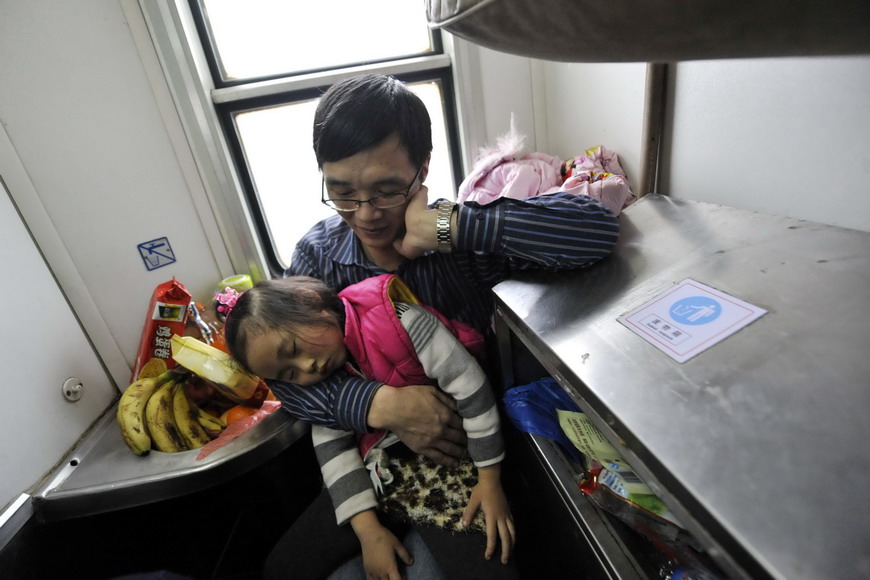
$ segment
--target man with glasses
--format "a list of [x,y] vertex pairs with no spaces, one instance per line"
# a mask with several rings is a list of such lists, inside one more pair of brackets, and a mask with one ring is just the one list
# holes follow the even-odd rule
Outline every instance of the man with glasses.
[[[608,255],[618,238],[618,219],[597,201],[584,196],[559,193],[523,200],[501,199],[484,207],[472,202],[460,206],[442,198],[430,207],[425,184],[432,147],[430,116],[421,100],[402,83],[384,75],[365,75],[334,84],[321,98],[314,119],[314,151],[323,176],[321,200],[338,214],[316,224],[299,242],[285,274],[317,277],[337,291],[362,280],[383,273],[397,273],[422,301],[449,317],[468,323],[487,335],[493,310],[490,288],[516,271],[531,269],[557,270],[583,268]],[[432,386],[412,386],[399,389],[337,372],[329,381],[309,388],[271,380],[272,390],[294,417],[357,433],[379,428],[394,432],[410,449],[450,466],[465,455],[465,437],[454,401]],[[294,567],[292,559],[306,555],[310,564],[319,559],[297,546],[310,543],[310,527],[333,512],[324,493],[320,514],[310,508],[274,549],[266,567],[268,578]]]
[[[602,205],[589,197],[558,193],[525,200],[501,199],[487,206],[461,205],[442,199],[429,207],[426,180],[432,147],[431,122],[424,103],[401,82],[384,75],[365,75],[334,84],[321,98],[314,119],[314,152],[323,175],[322,202],[336,210],[337,215],[319,222],[300,240],[285,275],[307,275],[321,279],[337,291],[378,273],[397,273],[421,300],[447,316],[470,324],[485,334],[489,332],[493,304],[490,289],[516,271],[531,269],[557,270],[584,268],[608,255],[618,238],[618,220]],[[310,403],[291,407],[290,411],[307,420],[357,432],[380,428],[395,432],[410,448],[448,466],[464,453],[464,437],[454,403],[430,387],[395,389],[385,385],[350,377],[303,390],[283,383],[272,386],[277,396],[287,388]]]

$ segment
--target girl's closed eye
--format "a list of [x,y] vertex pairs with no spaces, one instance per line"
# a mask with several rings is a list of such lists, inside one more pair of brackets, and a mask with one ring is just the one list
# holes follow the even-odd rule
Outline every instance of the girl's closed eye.
[[288,362],[291,361],[296,357],[297,352],[296,337],[289,337],[281,347],[278,354],[281,361],[286,365],[277,379],[288,382],[293,382],[296,377],[296,368]]

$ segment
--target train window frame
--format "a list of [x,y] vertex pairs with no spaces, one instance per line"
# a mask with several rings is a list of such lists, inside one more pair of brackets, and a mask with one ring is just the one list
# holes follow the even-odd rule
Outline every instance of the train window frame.
[[[348,77],[369,72],[389,74],[407,83],[435,82],[441,90],[449,170],[453,188],[452,192],[439,192],[439,198],[454,195],[462,176],[464,135],[460,134],[459,114],[453,57],[445,51],[440,31],[430,30],[432,52],[324,70],[304,71],[279,77],[249,79],[243,82],[222,80],[203,27],[202,15],[196,15],[200,0],[137,0],[174,102],[207,199],[220,235],[210,235],[211,243],[225,245],[230,264],[229,268],[219,262],[222,271],[248,272],[256,279],[281,276],[290,259],[281,259],[275,247],[233,120],[233,115],[257,107],[272,107],[277,104],[298,102],[319,95],[332,84]],[[290,226],[306,231],[315,223],[311,221]],[[311,203],[319,204],[319,190],[311,195]]]

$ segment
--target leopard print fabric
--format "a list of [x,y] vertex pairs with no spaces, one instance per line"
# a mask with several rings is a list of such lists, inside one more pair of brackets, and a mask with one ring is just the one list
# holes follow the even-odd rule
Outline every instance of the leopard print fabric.
[[379,497],[381,509],[406,521],[424,525],[433,525],[454,532],[485,531],[485,519],[482,512],[478,511],[468,528],[462,527],[460,521],[471,494],[472,489],[477,483],[477,471],[472,462],[468,461],[461,462],[458,467],[452,468],[438,464],[422,455],[410,458],[389,458],[389,469],[393,476],[393,482],[384,485],[384,494]]

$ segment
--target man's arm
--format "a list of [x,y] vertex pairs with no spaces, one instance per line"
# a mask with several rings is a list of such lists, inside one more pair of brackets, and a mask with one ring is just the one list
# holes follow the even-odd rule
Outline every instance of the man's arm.
[[455,402],[436,388],[428,385],[413,385],[398,389],[379,382],[362,379],[341,371],[334,374],[325,381],[316,385],[304,387],[271,379],[268,384],[289,414],[301,420],[328,427],[365,433],[371,429],[385,429],[393,432],[411,449],[445,465],[454,465],[465,456],[465,436]]
[[295,384],[273,380],[267,381],[274,394],[281,402],[284,409],[298,419],[327,427],[357,432],[368,432],[366,417],[374,394],[384,383],[373,381],[354,376],[344,371],[338,371],[322,382],[312,386],[303,387]]
[[458,460],[467,456],[466,445],[467,440],[455,401],[435,387],[427,385],[413,385],[402,388],[396,388],[385,385],[375,393],[368,417],[370,427],[391,431],[396,434],[404,444],[417,453],[422,454],[439,463],[450,466],[458,465]]
[[[618,238],[619,228],[618,218],[599,202],[587,196],[564,193],[554,193],[521,200],[501,198],[490,204],[482,206],[474,202],[456,206],[451,219],[451,238],[455,250],[497,255],[509,259],[515,269],[529,269],[533,268],[557,270],[587,267],[611,252]],[[427,190],[423,186],[409,202],[405,217],[407,234],[396,243],[396,248],[408,258],[417,258],[425,252],[437,249],[437,211],[427,205]]]

